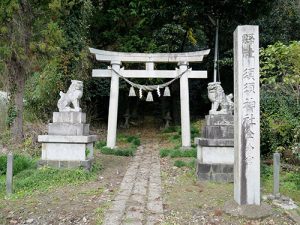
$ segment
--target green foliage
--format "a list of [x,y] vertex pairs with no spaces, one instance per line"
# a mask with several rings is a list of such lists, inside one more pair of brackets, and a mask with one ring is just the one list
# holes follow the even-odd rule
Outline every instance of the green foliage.
[[160,152],[160,157],[163,157],[161,158],[165,157],[169,156],[169,155],[172,150],[173,149],[161,149]]
[[107,147],[102,147],[100,150],[102,154],[110,155],[125,156],[134,156],[136,150],[137,149],[133,147],[123,148],[112,149]]
[[[280,174],[280,193],[287,196],[291,197],[294,200],[299,203],[300,201],[300,173],[297,171],[281,171]],[[272,192],[273,188],[273,167],[262,163],[261,167],[261,171],[262,185],[266,192],[268,193]]]
[[[36,166],[36,162],[32,159],[26,156],[20,155],[14,155],[13,168],[13,172],[14,176],[23,171],[23,170],[35,168]],[[7,160],[7,156],[6,155],[2,155],[1,157],[0,155],[0,175],[5,175],[6,173]]]
[[174,167],[175,166],[180,168],[186,166],[186,163],[184,161],[180,160],[176,160],[174,163]]
[[118,137],[118,141],[127,143],[130,146],[126,147],[125,147],[113,149],[106,147],[106,142],[102,141],[96,142],[95,147],[95,148],[100,150],[102,154],[114,155],[121,156],[134,156],[135,152],[136,152],[137,148],[140,144],[140,140],[139,138],[135,136],[119,135]]
[[195,160],[190,160],[192,161],[186,162],[181,160],[177,160],[174,162],[174,166],[181,168],[182,167],[187,167],[192,169],[195,168]]
[[197,156],[197,150],[194,148],[189,149],[185,150],[181,150],[177,148],[173,149],[161,149],[160,151],[160,155],[161,157],[165,157],[170,156],[172,158],[187,157],[191,157],[196,158]]
[[[261,81],[262,85],[261,92],[261,147],[263,154],[269,154],[275,151],[282,151],[284,156],[290,151],[294,153],[294,157],[299,158],[299,137],[298,130],[300,126],[300,106],[299,102],[300,94],[300,42],[293,42],[289,45],[285,45],[281,43],[277,43],[261,50]],[[286,157],[291,162],[295,161],[293,159]]]
[[51,188],[69,184],[74,184],[79,183],[90,180],[95,177],[95,173],[92,173],[82,169],[68,169],[62,170],[45,167],[38,169],[30,169],[24,170],[18,174],[14,178],[14,192],[18,195],[30,194],[31,192],[39,190],[43,191],[47,190]]

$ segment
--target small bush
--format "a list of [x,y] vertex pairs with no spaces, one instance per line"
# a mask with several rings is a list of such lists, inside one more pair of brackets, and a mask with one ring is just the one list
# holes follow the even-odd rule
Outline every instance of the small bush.
[[192,157],[196,158],[197,157],[197,153],[196,149],[192,148],[194,149],[185,150],[175,149],[174,150],[169,153],[171,154],[169,154],[171,158],[186,157]]
[[135,153],[137,148],[140,144],[140,140],[138,137],[134,136],[129,136],[121,135],[118,137],[119,141],[125,142],[130,144],[130,146],[129,147],[113,149],[106,147],[105,148],[106,144],[105,142],[97,142],[95,146],[96,148],[100,150],[102,154],[112,155],[123,156],[134,156]]
[[167,157],[170,153],[172,150],[173,149],[161,149],[160,152],[160,157]]
[[98,141],[95,143],[95,147],[96,149],[100,149],[105,146],[106,146],[106,142],[104,141]]
[[187,167],[192,169],[195,168],[195,160],[191,160],[190,162],[186,162],[181,160],[177,160],[174,162],[174,166],[181,168],[182,167]]
[[174,149],[161,149],[160,151],[160,155],[161,157],[165,157],[170,156],[172,158],[189,157],[197,158],[197,150],[194,148],[193,148],[186,150],[181,150],[177,148]]
[[134,156],[136,150],[137,149],[132,147],[130,148],[114,149],[113,149],[106,147],[102,147],[100,150],[102,154],[110,155],[125,156]]
[[186,162],[185,162],[181,160],[177,160],[174,162],[174,166],[181,168],[182,167],[186,166]]
[[[13,168],[13,174],[15,175],[26,169],[31,169],[36,167],[36,165],[35,161],[28,157],[21,155],[14,155]],[[1,157],[0,155],[0,175],[5,175],[6,173],[7,161],[7,157],[6,155],[2,155]]]

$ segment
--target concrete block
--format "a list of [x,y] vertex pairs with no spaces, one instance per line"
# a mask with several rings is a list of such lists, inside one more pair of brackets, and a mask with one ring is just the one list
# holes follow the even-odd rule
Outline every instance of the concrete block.
[[50,135],[39,135],[38,138],[38,142],[47,143],[89,143],[97,141],[100,138],[96,135],[80,136],[68,136]]
[[73,136],[78,136],[82,135],[85,136],[89,135],[89,124],[75,123],[77,124],[65,123],[49,123],[48,128],[48,134],[50,135],[54,135]]
[[211,179],[211,174],[209,173],[199,173],[201,172],[197,173],[197,176],[199,180],[204,181],[210,181]]
[[68,161],[59,161],[59,168],[68,168]]
[[212,147],[202,146],[198,146],[197,149],[197,157],[202,157],[197,159],[200,160],[201,163],[208,164],[232,164],[233,166],[234,160],[234,148],[232,147]]
[[195,144],[197,145],[206,146],[227,147],[233,147],[234,145],[234,139],[215,139],[199,138],[195,138]]
[[79,143],[74,144],[70,143],[43,143],[42,146],[42,160],[48,160],[69,161],[82,161],[86,160],[86,153],[87,145],[88,144],[84,143],[79,144]]
[[90,171],[92,167],[92,159],[88,159],[90,160],[78,161],[69,161],[51,160],[39,160],[38,163],[38,167],[48,166],[53,168],[62,169],[70,169],[82,167],[85,169]]
[[212,164],[212,172],[215,173],[233,173],[233,164]]
[[200,171],[200,173],[207,173],[211,172],[211,165],[209,164],[198,164],[198,171]]
[[209,115],[205,116],[206,121],[206,125],[208,126],[215,125],[233,125],[234,123],[234,116],[232,115],[227,114],[224,114],[220,115]]
[[203,130],[203,137],[209,139],[233,139],[234,135],[234,127],[231,125],[227,126],[223,125],[225,126],[205,126]]
[[86,114],[82,112],[54,112],[53,115],[53,123],[86,123]]

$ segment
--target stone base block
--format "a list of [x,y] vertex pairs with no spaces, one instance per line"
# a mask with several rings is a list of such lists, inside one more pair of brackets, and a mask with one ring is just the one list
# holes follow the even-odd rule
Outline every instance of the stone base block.
[[42,167],[46,166],[54,168],[59,168],[64,169],[68,168],[69,169],[75,168],[79,168],[81,167],[89,171],[92,169],[92,159],[87,159],[89,160],[79,161],[69,161],[51,160],[39,160],[38,163],[38,167]]
[[53,123],[86,123],[86,114],[82,112],[54,112],[53,115]]
[[232,146],[220,146],[222,147],[214,146],[205,146],[197,145],[197,158],[199,161],[200,162],[206,164],[229,164],[233,165],[234,163],[234,147]]
[[213,125],[209,126],[205,126],[203,130],[203,137],[207,138],[208,139],[232,139],[234,135],[234,129],[233,125]]
[[232,182],[234,181],[233,170],[233,165],[231,164],[205,164],[198,161],[200,160],[197,160],[196,170],[197,176],[200,181],[205,181],[224,182]]
[[210,126],[213,125],[233,125],[234,117],[233,115],[228,114],[224,114],[222,115],[209,115],[205,116],[206,121],[206,125]]
[[49,160],[68,161],[84,161],[93,157],[93,143],[42,143],[42,160]]
[[76,136],[85,135],[83,136],[89,135],[89,124],[85,124],[79,123],[75,124],[67,123],[49,123],[48,128],[48,134],[51,135],[55,135],[72,136]]
[[260,205],[239,205],[233,200],[226,202],[224,208],[225,213],[229,214],[233,216],[238,216],[245,217],[249,219],[259,219],[267,217],[271,215],[272,213],[272,207],[269,205],[265,203],[261,203]]

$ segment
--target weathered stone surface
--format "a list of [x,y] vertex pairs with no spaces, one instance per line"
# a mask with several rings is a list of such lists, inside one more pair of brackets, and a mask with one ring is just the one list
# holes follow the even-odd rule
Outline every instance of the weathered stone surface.
[[226,147],[220,146],[222,147],[214,146],[204,146],[198,145],[197,148],[197,158],[201,163],[208,164],[232,164],[233,166],[234,160],[234,148],[232,147]]
[[235,131],[234,136],[235,158],[234,173],[235,177],[234,188],[234,198],[238,204],[242,205],[246,204],[253,205],[251,204],[259,205],[261,200],[260,195],[260,114],[259,85],[259,37],[258,26],[253,26],[248,25],[244,26],[238,26],[234,33],[234,93],[235,105],[234,110]]
[[[232,94],[226,95],[225,94],[220,82],[210,82],[212,83],[208,83],[208,88],[207,86],[208,92],[208,97],[209,99],[212,103],[212,107],[210,111],[209,112],[210,115],[227,114],[233,114],[233,105],[234,105],[232,100],[233,96]],[[220,107],[220,111],[219,109]]]
[[49,123],[48,126],[48,134],[51,135],[73,136],[85,136],[89,135],[89,124],[83,124],[79,123],[75,124],[69,123]]
[[80,112],[54,112],[53,115],[53,123],[86,123],[86,113]]
[[199,180],[204,181],[224,182],[233,182],[233,164],[204,164],[198,161],[197,160],[196,170],[197,176]]
[[228,139],[233,138],[234,134],[234,127],[231,125],[220,125],[216,126],[213,125],[209,126],[205,126],[203,130],[203,137],[209,139]]
[[232,139],[215,139],[199,138],[195,138],[195,141],[194,141],[196,145],[204,146],[217,147],[233,147],[234,145],[234,140]]
[[142,146],[138,148],[136,155],[131,162],[120,186],[119,192],[115,198],[111,207],[108,211],[105,216],[104,224],[110,225],[129,224],[159,224],[163,219],[163,210],[161,193],[160,162],[157,153],[153,151],[152,147],[149,147],[154,144],[152,143],[145,146],[145,152]]
[[[81,98],[83,94],[83,81],[73,80],[72,79],[71,84],[67,92],[65,93],[64,94],[61,90],[59,94],[60,95],[60,99],[58,101],[57,106],[60,112],[71,112],[69,111],[81,112],[81,109],[79,105],[79,101]],[[73,108],[71,106],[72,104]]]
[[240,216],[245,217],[249,219],[259,219],[267,217],[271,215],[272,213],[272,207],[269,205],[265,203],[261,203],[260,205],[240,205],[235,202],[236,201],[231,200],[231,201],[226,202],[224,208],[225,213],[229,214],[233,216]]
[[6,179],[6,191],[8,195],[12,194],[13,192],[13,163],[14,165],[13,159],[13,155],[10,151],[10,153],[8,153],[7,158],[7,162]]
[[89,160],[79,161],[68,161],[50,160],[40,160],[38,161],[38,165],[39,169],[41,167],[47,166],[55,168],[63,169],[68,168],[76,168],[81,167],[85,169],[90,171],[92,168],[92,159],[87,159]]
[[48,143],[46,142],[53,143],[91,143],[96,141],[100,138],[96,135],[80,136],[69,136],[51,135],[39,135],[38,137],[38,141],[44,143]]
[[42,143],[42,160],[49,160],[70,161],[83,161],[87,159],[88,158],[92,158],[93,154],[93,143],[66,143],[68,142],[62,143],[49,142],[45,143]]
[[233,115],[227,114],[223,114],[219,115],[206,115],[205,118],[206,125],[210,126],[211,125],[233,125],[234,121],[232,120],[234,120]]

